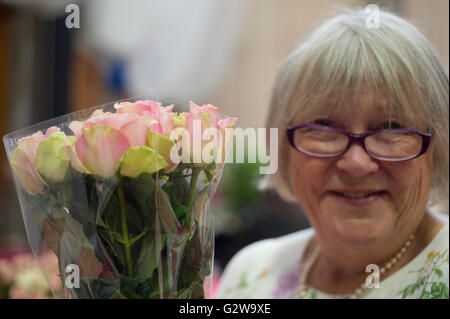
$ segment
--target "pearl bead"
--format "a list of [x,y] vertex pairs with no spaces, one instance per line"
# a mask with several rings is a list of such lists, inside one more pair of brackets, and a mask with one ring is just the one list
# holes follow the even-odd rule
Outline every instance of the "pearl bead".
[[[407,250],[407,249],[411,244],[411,242],[414,238],[414,234],[411,234],[408,239],[403,246],[390,260],[385,266],[380,268],[380,274],[385,274],[387,270],[391,269],[393,265],[395,265],[403,256]],[[319,249],[317,249],[311,260],[306,264],[306,268],[305,273],[303,280],[300,280],[299,291],[298,296],[303,299],[307,297],[307,292],[305,283],[310,269],[311,269],[319,254]],[[360,287],[356,289],[354,293],[349,298],[353,299],[359,298],[362,293],[368,288],[364,282]]]

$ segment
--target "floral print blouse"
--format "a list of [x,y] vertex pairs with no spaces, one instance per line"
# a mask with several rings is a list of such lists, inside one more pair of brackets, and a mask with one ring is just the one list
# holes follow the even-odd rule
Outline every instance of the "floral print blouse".
[[[309,241],[314,236],[314,230],[311,228],[277,238],[263,240],[252,244],[244,248],[234,256],[224,271],[215,298],[258,298],[263,299],[280,298],[285,299],[296,298],[300,275],[299,270],[300,260]],[[380,282],[379,288],[368,289],[362,297],[371,299],[418,298],[449,298],[449,225],[448,220],[424,250],[400,270]],[[308,298],[348,298],[348,295],[332,295],[319,291],[312,287],[307,287]]]

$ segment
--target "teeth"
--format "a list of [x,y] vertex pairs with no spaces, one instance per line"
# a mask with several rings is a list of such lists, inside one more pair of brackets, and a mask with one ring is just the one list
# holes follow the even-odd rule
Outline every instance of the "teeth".
[[368,196],[376,194],[378,192],[374,192],[356,193],[345,192],[340,194],[344,195],[343,196],[351,198],[361,198],[368,197]]

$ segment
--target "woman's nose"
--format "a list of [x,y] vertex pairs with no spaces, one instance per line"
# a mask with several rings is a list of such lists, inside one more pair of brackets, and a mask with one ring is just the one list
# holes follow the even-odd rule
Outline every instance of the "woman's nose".
[[349,147],[349,148],[341,157],[337,162],[337,167],[342,170],[352,175],[357,177],[372,173],[378,170],[379,166],[375,159],[371,158],[365,150],[362,145],[355,143]]

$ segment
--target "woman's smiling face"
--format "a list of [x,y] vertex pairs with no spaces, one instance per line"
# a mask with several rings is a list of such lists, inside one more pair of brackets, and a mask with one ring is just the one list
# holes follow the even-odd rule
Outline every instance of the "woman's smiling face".
[[[390,243],[395,236],[407,236],[417,228],[426,210],[432,177],[431,145],[426,154],[408,161],[394,162],[381,161],[371,158],[360,144],[353,143],[344,155],[332,158],[323,158],[313,157],[300,153],[291,147],[289,157],[290,182],[295,193],[318,235],[324,239],[351,245],[360,245],[379,243]],[[385,128],[389,123],[396,127],[426,131],[426,127],[415,125],[402,118],[391,118],[378,107],[360,100],[348,111],[333,111],[316,115],[303,123],[315,123],[340,128],[353,133],[362,133]],[[374,192],[383,192],[363,199],[353,199],[348,197],[357,197]]]

